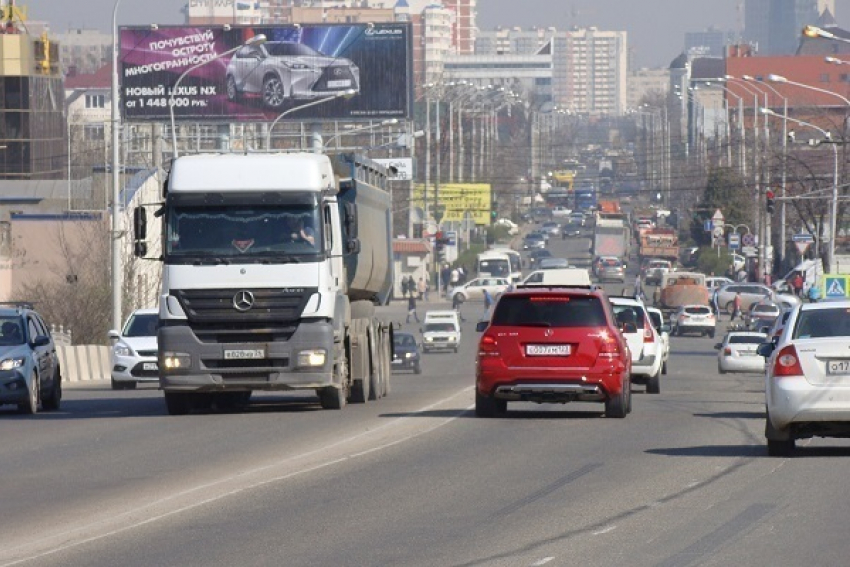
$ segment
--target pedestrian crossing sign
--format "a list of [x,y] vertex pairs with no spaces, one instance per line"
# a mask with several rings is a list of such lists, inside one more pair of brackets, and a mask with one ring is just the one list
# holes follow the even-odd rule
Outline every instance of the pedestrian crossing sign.
[[843,298],[848,296],[847,292],[848,288],[846,276],[832,276],[834,277],[827,276],[825,279],[825,291],[824,296],[828,298]]

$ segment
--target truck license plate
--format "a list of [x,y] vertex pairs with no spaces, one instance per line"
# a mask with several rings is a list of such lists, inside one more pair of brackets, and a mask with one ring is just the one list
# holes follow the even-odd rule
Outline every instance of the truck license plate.
[[845,374],[850,374],[850,360],[832,360],[827,362],[827,374],[833,375],[838,374],[842,375]]
[[158,366],[156,362],[147,362],[143,363],[142,368],[145,371],[156,371],[158,370]]
[[526,354],[529,356],[570,356],[570,345],[526,345]]
[[265,349],[236,349],[234,350],[224,350],[224,359],[229,360],[260,359],[265,357]]

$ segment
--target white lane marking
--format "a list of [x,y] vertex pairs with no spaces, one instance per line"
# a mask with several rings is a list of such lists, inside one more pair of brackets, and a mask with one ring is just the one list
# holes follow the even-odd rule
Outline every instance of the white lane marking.
[[[282,475],[257,481],[184,506],[142,520],[138,520],[119,528],[57,546],[38,553],[0,564],[0,567],[10,567],[31,561],[138,528],[237,494],[286,480],[348,461],[398,444],[432,432],[456,420],[463,414],[474,408],[474,404],[461,410],[454,416],[446,419],[429,428],[374,448],[344,457],[340,457]],[[413,416],[426,412],[470,391],[473,387],[466,387],[461,390],[441,400],[397,418],[388,423],[314,450],[259,467],[224,477],[215,481],[180,491],[112,517],[110,523],[115,523],[118,519],[136,516],[155,507],[209,488],[235,481],[241,478],[257,474],[295,460],[302,459],[353,441],[399,424]],[[95,528],[104,522],[97,521],[86,525],[48,536],[51,539],[65,540],[74,534]],[[4,550],[11,553],[26,546],[20,545]]]
[[554,560],[556,558],[554,557],[546,557],[532,564],[532,567],[539,567]]
[[602,535],[610,532],[616,529],[616,526],[608,526],[599,531],[593,532],[593,535]]

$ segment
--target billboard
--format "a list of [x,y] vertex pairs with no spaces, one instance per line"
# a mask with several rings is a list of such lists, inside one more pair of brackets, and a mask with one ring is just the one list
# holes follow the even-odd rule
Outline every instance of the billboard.
[[[453,184],[441,184],[439,188],[439,195],[438,204],[445,207],[444,215],[440,222],[463,222],[465,211],[469,212],[476,225],[489,225],[491,209],[491,184]],[[417,184],[414,188],[412,199],[412,206],[423,208],[424,204],[423,194],[425,185]],[[429,208],[433,208],[434,202],[434,186],[429,186],[427,194]]]
[[[347,120],[410,117],[412,104],[411,30],[409,23],[358,24],[279,26],[122,27],[120,33],[119,77],[122,118],[127,121],[170,121],[169,103],[173,94],[175,120],[194,121],[271,121],[288,111],[287,120]],[[321,100],[352,89],[354,96],[317,103]],[[267,37],[264,43],[246,44],[250,39],[260,35]],[[186,76],[175,86],[180,76],[187,71]],[[318,103],[301,109],[297,107]]]

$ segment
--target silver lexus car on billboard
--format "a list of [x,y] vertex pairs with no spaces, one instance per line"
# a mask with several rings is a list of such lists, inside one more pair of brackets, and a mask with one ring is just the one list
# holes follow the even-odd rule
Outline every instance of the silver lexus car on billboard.
[[352,89],[359,93],[360,86],[359,68],[348,58],[327,56],[306,45],[293,42],[271,41],[259,45],[245,46],[237,51],[228,64],[226,71],[226,90],[228,99],[234,101],[245,95],[261,95],[263,105],[272,110],[280,110],[288,100],[317,98],[332,95],[340,91]]

